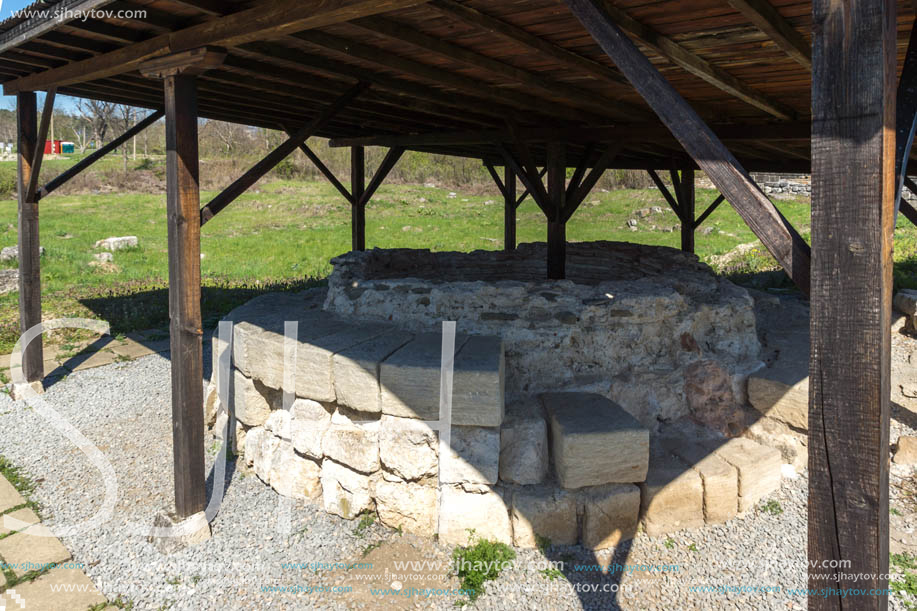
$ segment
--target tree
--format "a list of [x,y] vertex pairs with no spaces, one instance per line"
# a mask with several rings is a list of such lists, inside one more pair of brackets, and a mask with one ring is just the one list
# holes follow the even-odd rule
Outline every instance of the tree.
[[118,105],[111,103],[94,100],[78,98],[76,105],[77,110],[80,115],[89,125],[93,140],[97,148],[101,147],[115,119],[117,109]]

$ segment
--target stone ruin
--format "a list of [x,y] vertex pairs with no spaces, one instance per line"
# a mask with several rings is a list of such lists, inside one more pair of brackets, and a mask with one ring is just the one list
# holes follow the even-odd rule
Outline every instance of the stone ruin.
[[[753,300],[745,290],[717,277],[693,256],[668,248],[602,242],[568,245],[567,281],[546,281],[544,245],[523,245],[513,252],[436,253],[412,250],[353,252],[336,259],[327,290],[260,296],[225,317],[235,323],[227,404],[218,399],[220,341],[214,337],[214,372],[204,409],[215,432],[230,431],[235,450],[260,478],[282,495],[319,502],[326,511],[348,519],[373,509],[385,525],[424,535],[438,534],[444,544],[466,544],[471,528],[482,538],[533,548],[542,537],[556,544],[582,544],[595,550],[610,548],[633,536],[640,524],[651,535],[725,521],[752,508],[759,499],[780,486],[782,458],[780,452],[745,438],[731,438],[743,430],[748,374],[762,367]],[[442,457],[435,424],[439,419],[441,322],[457,321],[450,446]],[[298,322],[292,406],[283,410],[284,321]]]

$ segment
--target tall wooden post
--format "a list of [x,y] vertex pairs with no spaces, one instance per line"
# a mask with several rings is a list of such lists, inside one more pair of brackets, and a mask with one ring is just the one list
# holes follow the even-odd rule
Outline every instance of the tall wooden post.
[[204,447],[202,345],[200,247],[199,165],[196,79],[194,75],[180,73],[166,76],[164,83],[166,122],[168,239],[173,431],[173,444],[176,512],[180,518],[186,518],[204,510],[206,499],[204,464]]
[[694,226],[696,210],[695,183],[695,173],[693,169],[681,171],[681,188],[679,194],[680,206],[683,218],[681,225],[681,249],[686,252],[695,253],[695,226]]
[[516,216],[517,202],[516,189],[517,179],[514,171],[508,166],[506,166],[504,176],[504,251],[513,251],[516,247]]
[[548,251],[547,272],[548,279],[565,279],[566,233],[566,220],[562,217],[566,206],[566,145],[562,143],[549,143],[547,147],[547,187],[548,197],[550,201],[548,221],[547,246]]
[[365,174],[365,148],[361,146],[352,146],[351,151],[351,194],[353,199],[352,210],[352,250],[357,251],[362,251],[366,249],[365,214],[366,204],[363,200],[366,187]]
[[[889,436],[891,276],[895,183],[896,3],[892,0],[814,0],[813,5],[812,258],[808,532],[809,588],[817,592],[823,589],[886,589],[889,562],[888,453]],[[888,609],[887,595],[849,597],[809,595],[809,610]],[[833,561],[850,561],[840,569],[825,569]],[[836,579],[822,579],[820,575],[837,572]]]
[[[41,322],[42,313],[41,302],[39,215],[37,196],[29,197],[29,186],[32,179],[33,165],[37,149],[45,143],[38,143],[37,110],[37,98],[34,92],[17,93],[18,161],[18,244],[20,331],[24,332]],[[27,382],[39,381],[44,377],[42,341],[40,337],[28,345],[22,356],[23,374]]]

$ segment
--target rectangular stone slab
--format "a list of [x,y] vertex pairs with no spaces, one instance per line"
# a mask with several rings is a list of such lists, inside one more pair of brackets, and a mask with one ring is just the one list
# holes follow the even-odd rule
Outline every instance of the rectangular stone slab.
[[635,418],[614,402],[597,393],[542,393],[541,399],[548,415],[555,468],[559,482],[564,488],[573,489],[610,483],[637,483],[645,480],[648,467],[649,447],[649,432]]
[[780,487],[782,476],[782,458],[778,450],[764,446],[745,438],[735,438],[717,446],[715,442],[705,442],[705,446],[713,449],[717,455],[736,468],[738,473],[738,511],[742,513],[752,509],[759,500]]
[[333,358],[333,373],[335,397],[338,404],[363,412],[379,413],[383,410],[381,404],[380,371],[382,362],[400,348],[413,339],[414,334],[393,329],[368,341],[363,342],[335,354]]
[[[426,333],[420,335],[397,351],[382,363],[380,372],[382,412],[389,415],[433,421],[439,420],[439,403],[441,368],[441,333]],[[470,337],[459,334],[456,338],[456,354],[453,377],[452,423],[456,425],[495,427],[501,424],[503,416],[504,371],[501,339],[491,337]]]
[[685,463],[657,447],[650,457],[650,463],[645,482],[641,483],[641,516],[647,535],[656,536],[689,528],[697,528],[704,525],[703,502],[703,484],[699,474]]
[[738,477],[736,468],[700,444],[688,439],[678,438],[663,439],[662,446],[692,468],[700,475],[704,490],[704,519],[707,524],[723,523],[735,517],[738,509]]
[[[373,339],[391,329],[391,325],[380,323],[359,323],[350,326],[336,332],[300,343],[297,350],[296,396],[329,403],[335,400],[335,392],[333,378],[333,358],[335,354],[359,344]],[[334,319],[329,315],[329,321]],[[316,322],[316,328],[320,323]]]

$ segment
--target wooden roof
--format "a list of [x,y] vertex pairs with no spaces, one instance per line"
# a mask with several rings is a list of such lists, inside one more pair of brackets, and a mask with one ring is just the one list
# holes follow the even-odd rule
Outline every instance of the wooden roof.
[[[626,143],[613,166],[669,168],[673,162],[692,165],[680,147],[561,0],[314,0],[294,2],[283,0],[61,0],[35,5],[116,11],[146,9],[143,20],[107,16],[63,22],[39,18],[8,20],[0,25],[0,80],[8,93],[59,84],[58,93],[161,109],[163,97],[161,82],[140,76],[134,57],[149,58],[205,43],[227,49],[225,64],[198,77],[200,116],[270,128],[299,128],[359,80],[373,85],[319,133],[341,144],[404,144],[405,148],[500,160],[493,142],[510,138],[508,123],[518,125],[517,135],[532,141],[536,157],[542,156],[542,140],[571,141],[570,163],[577,163],[591,140]],[[606,3],[616,20],[672,84],[715,129],[748,170],[807,171],[809,155],[811,2],[799,0],[610,0]],[[903,61],[914,10],[903,0],[899,12],[899,66]]]

